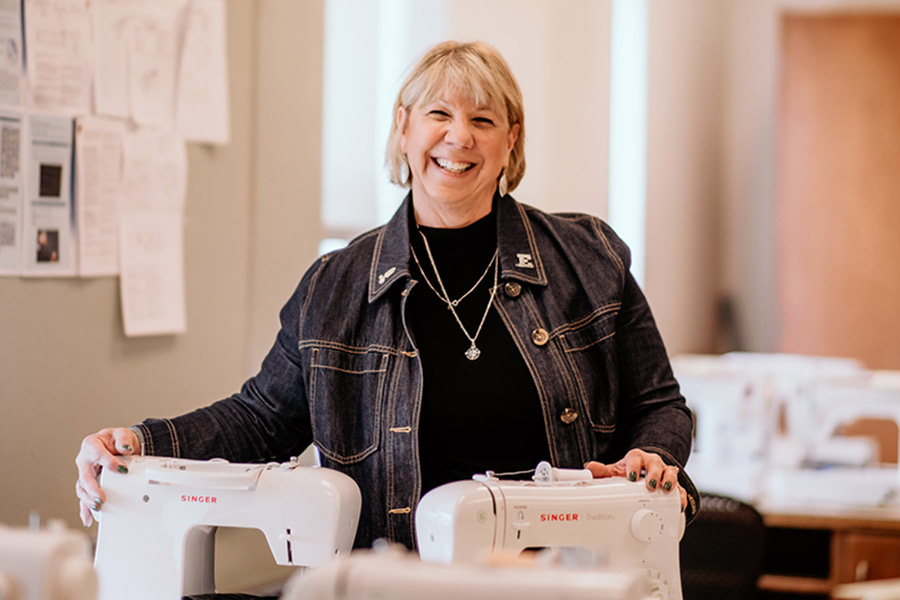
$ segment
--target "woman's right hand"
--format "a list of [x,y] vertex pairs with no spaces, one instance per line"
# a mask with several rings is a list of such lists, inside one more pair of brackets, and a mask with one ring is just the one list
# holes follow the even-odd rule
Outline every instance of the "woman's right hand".
[[127,428],[107,428],[85,437],[75,461],[78,471],[78,479],[76,483],[76,493],[80,502],[80,516],[85,527],[90,526],[93,521],[92,510],[100,510],[106,496],[99,485],[98,476],[103,469],[114,469],[121,473],[127,473],[127,465],[117,456],[141,455],[141,449],[139,439],[133,431]]

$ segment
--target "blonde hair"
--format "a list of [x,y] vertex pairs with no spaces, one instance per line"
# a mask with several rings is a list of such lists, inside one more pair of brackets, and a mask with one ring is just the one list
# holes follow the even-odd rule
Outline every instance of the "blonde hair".
[[468,42],[446,41],[433,46],[411,68],[401,87],[394,105],[391,126],[386,149],[385,164],[391,182],[406,187],[410,187],[410,181],[401,181],[401,165],[406,160],[400,148],[401,132],[397,117],[401,105],[408,113],[414,105],[431,102],[443,92],[450,90],[460,92],[474,100],[477,104],[489,106],[507,119],[509,126],[519,125],[518,136],[511,151],[506,172],[509,192],[514,190],[524,175],[525,167],[524,144],[525,139],[523,101],[519,86],[507,63],[499,52],[488,44],[480,41]]

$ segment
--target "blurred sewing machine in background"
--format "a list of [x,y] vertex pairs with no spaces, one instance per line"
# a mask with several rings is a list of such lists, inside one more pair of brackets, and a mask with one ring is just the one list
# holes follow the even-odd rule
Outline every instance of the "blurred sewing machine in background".
[[31,528],[14,528],[0,525],[0,600],[95,600],[97,596],[97,577],[91,563],[92,551],[89,538],[83,533],[71,530],[61,521],[50,521],[44,529],[36,522]]
[[566,552],[544,552],[531,556],[507,556],[462,564],[423,563],[414,553],[394,547],[385,547],[370,551],[358,551],[347,557],[340,558],[317,570],[293,576],[287,584],[280,600],[364,600],[379,599],[402,600],[548,600],[645,600],[666,598],[658,590],[654,594],[643,569],[600,569],[591,564],[579,564],[580,557],[566,559]]
[[587,469],[557,469],[543,461],[538,466],[532,481],[502,480],[490,473],[465,481],[452,482],[429,491],[421,500],[416,511],[417,544],[423,561],[459,565],[484,564],[492,554],[510,554],[516,556],[528,549],[557,548],[584,548],[597,558],[597,568],[623,573],[638,569],[648,581],[654,598],[681,599],[678,545],[685,528],[679,494],[648,490],[645,481],[630,482],[623,478],[595,479]]
[[851,359],[777,354],[730,353],[720,356],[684,356],[673,359],[673,369],[696,419],[695,444],[688,468],[695,483],[703,490],[735,497],[755,504],[853,506],[873,506],[900,503],[900,473],[897,462],[900,415],[900,383],[894,373],[869,371]]
[[215,593],[214,555],[216,527],[253,528],[263,531],[276,563],[281,565],[318,566],[351,549],[358,524],[361,500],[359,489],[349,476],[329,469],[300,466],[298,462],[259,464],[234,464],[219,460],[201,461],[155,457],[133,457],[128,460],[128,475],[104,470],[100,480],[107,498],[101,511],[95,514],[99,521],[95,566],[99,577],[100,599],[160,600]]

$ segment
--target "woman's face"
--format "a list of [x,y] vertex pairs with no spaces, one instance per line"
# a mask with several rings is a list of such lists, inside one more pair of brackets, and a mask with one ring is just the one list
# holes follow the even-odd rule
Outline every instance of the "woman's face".
[[485,214],[489,212],[501,169],[507,166],[510,152],[518,134],[518,124],[510,127],[505,116],[488,107],[476,105],[473,100],[448,91],[429,103],[415,105],[407,112],[401,107],[397,116],[401,125],[401,149],[407,157],[412,177],[412,193],[417,209],[426,207],[430,210],[453,210],[472,211]]

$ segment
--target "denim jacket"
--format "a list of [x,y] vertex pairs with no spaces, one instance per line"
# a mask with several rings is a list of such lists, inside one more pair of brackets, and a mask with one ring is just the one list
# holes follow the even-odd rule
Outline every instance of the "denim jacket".
[[[382,536],[415,548],[414,511],[421,494],[417,431],[422,397],[422,370],[415,340],[409,331],[405,311],[409,295],[426,292],[410,275],[409,197],[387,225],[362,235],[340,251],[324,255],[308,270],[281,313],[281,329],[258,374],[246,381],[239,394],[175,419],[148,419],[137,426],[144,438],[144,453],[202,459],[221,457],[233,462],[285,460],[313,443],[319,449],[322,465],[347,473],[359,484],[364,502],[355,546],[366,547]],[[586,461],[617,462],[631,447],[657,453],[669,464],[681,467],[689,456],[693,420],[675,380],[661,338],[643,294],[629,272],[630,252],[604,221],[582,214],[548,214],[505,197],[496,198],[501,282],[494,304],[532,375],[540,399],[551,460],[558,467],[581,468]],[[678,478],[689,494],[688,519],[698,510],[698,493],[682,469]]]

